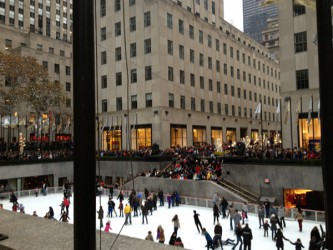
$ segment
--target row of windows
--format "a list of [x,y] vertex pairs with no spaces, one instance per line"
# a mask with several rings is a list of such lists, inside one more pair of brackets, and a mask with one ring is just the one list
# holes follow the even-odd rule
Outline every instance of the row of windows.
[[[242,107],[237,107],[237,115],[236,113],[236,109],[235,105],[231,105],[225,104],[224,107],[224,115],[230,115],[247,118],[253,118],[253,112],[252,108],[248,109],[244,106],[242,114]],[[269,112],[263,111],[263,120],[275,121],[276,116],[274,112]],[[131,109],[138,109],[138,100],[137,95],[131,95]],[[152,93],[147,93],[145,96],[145,107],[152,107]],[[116,97],[116,111],[121,111],[123,108],[122,97]],[[184,110],[186,109],[185,96],[180,96],[180,108]],[[104,99],[101,106],[103,112],[108,112],[108,100]],[[174,107],[174,95],[169,93],[169,107]],[[191,100],[191,111],[196,111],[196,99],[192,97]],[[200,99],[200,111],[205,113],[205,100]],[[217,113],[222,115],[222,107],[221,103],[216,103]],[[209,112],[214,114],[214,103],[211,101],[209,101]],[[228,108],[231,107],[231,110]]]
[[[60,64],[56,64],[55,62],[54,67],[54,73],[59,74],[60,74]],[[69,66],[65,66],[65,69],[66,75],[70,76],[71,74],[71,67]],[[47,61],[43,61],[42,63],[44,68],[47,69],[48,69],[48,63]]]

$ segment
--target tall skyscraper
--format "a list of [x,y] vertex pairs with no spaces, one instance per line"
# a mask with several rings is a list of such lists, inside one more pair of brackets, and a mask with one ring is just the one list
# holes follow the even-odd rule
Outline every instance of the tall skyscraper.
[[257,41],[261,43],[262,41],[262,31],[267,28],[267,19],[279,16],[278,15],[278,9],[277,5],[269,5],[261,6],[262,0],[243,0],[243,19],[244,33],[248,35]]

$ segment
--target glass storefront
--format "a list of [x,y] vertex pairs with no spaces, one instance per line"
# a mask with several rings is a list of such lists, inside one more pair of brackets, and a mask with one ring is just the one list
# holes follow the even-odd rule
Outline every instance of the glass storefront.
[[132,148],[132,150],[138,150],[144,148],[153,146],[152,145],[152,128],[151,124],[147,125],[140,125],[136,126],[136,128],[131,130]]
[[171,147],[183,147],[187,146],[187,126],[185,125],[177,125],[173,124],[171,125],[170,126],[170,143]]
[[199,146],[207,143],[206,132],[206,127],[204,126],[193,126],[192,132],[193,134],[193,145],[195,146]]
[[228,145],[232,145],[232,144],[236,143],[237,138],[236,129],[234,128],[227,128],[226,133],[226,142]]
[[316,113],[311,114],[313,115],[311,116],[315,117],[309,120],[307,116],[305,117],[304,113],[299,115],[298,123],[299,137],[299,144],[301,148],[305,148],[305,149],[313,151],[317,151],[320,150],[321,136],[320,122],[319,121]]
[[223,139],[222,127],[211,127],[211,144],[215,146],[218,151],[222,151]]
[[257,129],[252,129],[251,132],[251,139],[254,143],[258,141],[259,139],[259,133]]
[[105,130],[103,131],[102,140],[102,149],[114,151],[121,150],[122,144],[122,132],[121,127],[118,127],[114,126],[116,127],[111,127],[111,130]]

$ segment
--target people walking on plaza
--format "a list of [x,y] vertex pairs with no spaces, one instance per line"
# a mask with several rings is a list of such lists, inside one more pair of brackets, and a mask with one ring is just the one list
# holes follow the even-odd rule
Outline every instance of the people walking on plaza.
[[164,230],[160,224],[157,229],[157,235],[156,240],[160,241],[158,242],[164,244],[165,240]]
[[[232,203],[229,207],[228,214],[227,213],[227,218],[230,218],[230,230],[233,230],[234,226],[233,228],[234,219],[234,216],[236,212],[235,208],[234,208]],[[236,223],[235,227],[237,225]]]
[[142,224],[144,224],[144,219],[146,219],[146,223],[148,224],[148,218],[147,220],[148,211],[147,207],[145,205],[141,205],[142,220]]
[[220,204],[223,218],[226,218],[226,213],[228,206],[228,202],[223,196]]
[[13,206],[16,202],[17,204],[18,199],[14,192],[11,193],[10,202],[13,203]]
[[160,203],[159,207],[160,206],[164,206],[164,195],[162,190],[159,190],[158,192],[158,196]]
[[243,233],[243,229],[240,223],[236,225],[235,228],[236,239],[237,241],[233,247],[232,250],[234,250],[238,244],[239,243],[240,243],[239,250],[242,250],[243,242],[242,237]]
[[279,227],[279,230],[278,228],[274,239],[276,242],[276,244],[277,250],[284,250],[284,244],[283,240],[287,240],[289,241],[288,239],[284,237],[282,230]]
[[279,224],[280,228],[286,227],[285,218],[285,209],[282,204],[281,206],[280,204],[279,210],[278,208],[278,212]]
[[298,208],[298,210],[295,217],[298,223],[299,228],[299,232],[302,232],[302,224],[304,217],[303,212],[301,208]]
[[69,215],[69,209],[70,203],[67,197],[64,197],[63,199],[65,208],[66,210],[67,215]]
[[103,228],[103,221],[104,215],[104,211],[102,207],[101,205],[98,211],[97,210],[98,218],[100,221],[100,228]]
[[278,220],[274,214],[272,214],[270,219],[270,223],[272,240],[276,239],[275,238],[276,233],[277,229]]
[[214,204],[213,209],[213,223],[215,226],[215,221],[219,222],[219,218],[220,212],[218,207],[217,204]]
[[104,231],[106,232],[108,232],[113,229],[111,227],[111,222],[112,221],[108,220],[105,226]]
[[252,231],[249,227],[248,223],[246,223],[246,224],[242,231],[243,231],[243,236],[244,250],[251,250],[251,242],[253,238]]
[[268,229],[271,228],[268,222],[268,221],[267,219],[263,225],[264,233],[264,237],[267,237],[265,236],[269,237]]
[[[201,232],[199,231],[202,230],[202,226],[199,218],[200,214],[196,213],[196,210],[192,211],[194,212],[194,216],[193,214],[195,224],[199,233]],[[200,229],[199,228],[200,226]]]
[[234,223],[235,226],[239,224],[242,220],[242,216],[241,215],[236,208],[235,213],[233,217]]
[[123,208],[123,204],[120,200],[118,207],[119,211],[119,217],[124,217],[123,209],[124,207]]
[[174,231],[177,235],[177,232],[180,227],[180,223],[177,213],[172,219],[172,221],[174,225]]
[[124,209],[125,219],[125,225],[127,225],[129,221],[130,224],[132,224],[131,218],[131,214],[132,210],[130,206],[128,205],[130,204],[126,204]]
[[263,226],[264,222],[265,212],[264,208],[261,204],[258,208],[258,213],[259,225],[259,229]]
[[117,200],[120,200],[118,201],[123,202],[124,198],[124,195],[122,191],[120,191],[118,195]]
[[268,218],[270,217],[270,211],[271,205],[269,200],[267,198],[264,203],[266,218]]
[[245,215],[245,219],[249,220],[248,219],[248,215],[247,215],[249,210],[248,207],[248,206],[247,202],[244,202],[242,206],[242,210],[244,211]]
[[168,208],[172,207],[171,206],[172,200],[172,196],[169,194],[167,194],[167,196]]
[[[295,250],[302,250],[302,248],[305,248],[302,243],[300,239],[299,238],[295,241],[297,242],[293,242],[289,240],[289,242],[293,245],[295,245]],[[312,250],[314,249],[311,249],[309,246],[309,250]]]
[[110,196],[108,203],[108,212],[106,217],[112,217],[114,206],[115,208],[115,205],[111,197]]

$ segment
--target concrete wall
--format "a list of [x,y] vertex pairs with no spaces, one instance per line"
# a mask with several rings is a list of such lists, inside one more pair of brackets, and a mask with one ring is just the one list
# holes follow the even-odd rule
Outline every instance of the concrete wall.
[[[283,201],[283,189],[307,189],[319,191],[323,191],[322,170],[320,166],[298,166],[276,165],[251,165],[229,164],[223,164],[223,168],[222,172],[225,179],[237,184],[243,188],[260,196],[276,197],[278,205]],[[183,195],[200,197],[210,199],[215,191],[221,192],[220,187],[212,182],[208,186],[206,181],[182,181],[159,178],[153,178],[146,177],[135,179],[135,190],[143,190],[147,187],[150,190],[157,191],[159,187],[163,189],[164,193],[177,191]],[[2,180],[19,178],[17,182],[23,177],[43,175],[54,175],[54,186],[58,186],[58,178],[65,177],[72,182],[73,178],[73,162],[59,162],[54,163],[26,165],[0,166],[0,177]],[[117,177],[122,177],[126,179],[132,178],[130,162],[120,161],[100,161],[102,179],[105,180],[105,176],[112,176],[114,183]],[[161,163],[157,162],[132,162],[133,171],[135,175],[143,171],[163,168],[169,163],[165,162]],[[128,189],[132,189],[132,181],[121,188]],[[264,182],[265,179],[269,179],[269,183]]]

